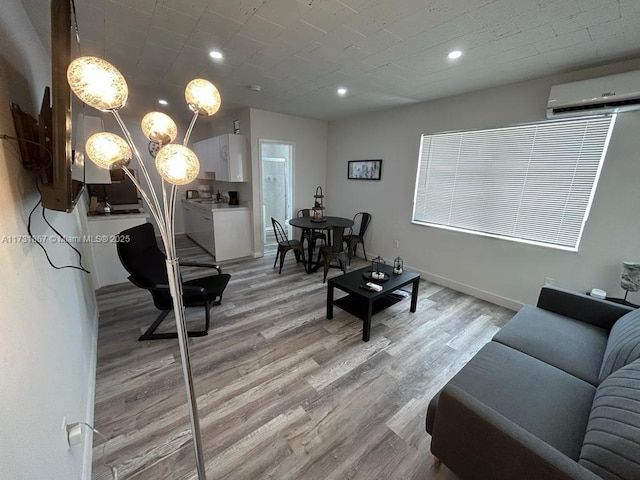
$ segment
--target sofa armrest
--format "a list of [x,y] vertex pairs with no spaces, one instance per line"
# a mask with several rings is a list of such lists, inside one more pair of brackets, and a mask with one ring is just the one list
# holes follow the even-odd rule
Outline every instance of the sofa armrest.
[[552,480],[602,480],[598,476],[489,407],[454,385],[447,385],[441,392],[438,404],[431,445],[431,451],[452,471],[462,479],[485,480],[539,479]]
[[537,306],[548,311],[578,320],[609,330],[618,318],[635,309],[630,307],[599,299],[583,294],[551,286],[543,286],[540,293]]

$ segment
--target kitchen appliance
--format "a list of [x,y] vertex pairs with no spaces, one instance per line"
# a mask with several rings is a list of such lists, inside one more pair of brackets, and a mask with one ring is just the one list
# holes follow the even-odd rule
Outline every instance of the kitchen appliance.
[[239,205],[238,191],[230,191],[228,192],[229,198],[229,205]]
[[198,189],[199,197],[201,198],[205,198],[209,199],[212,198],[211,185],[209,184],[204,184],[204,183],[199,185],[197,189]]

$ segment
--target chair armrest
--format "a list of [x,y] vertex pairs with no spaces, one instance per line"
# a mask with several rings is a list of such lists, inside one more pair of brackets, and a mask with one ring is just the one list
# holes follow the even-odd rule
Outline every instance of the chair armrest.
[[218,273],[222,273],[220,266],[217,264],[208,264],[193,262],[184,262],[180,261],[179,265],[184,266],[194,267],[207,268],[212,268],[217,269]]
[[204,287],[197,286],[193,285],[184,285],[183,283],[182,288],[183,294],[186,292],[199,293],[204,297],[206,298],[206,291]]
[[169,290],[170,288],[168,284],[154,284],[142,281],[138,279],[132,275],[127,278],[132,283],[137,287],[148,290]]
[[538,307],[564,316],[578,320],[609,330],[619,318],[629,312],[634,310],[633,308],[618,304],[579,293],[552,286],[544,286],[541,290],[537,304]]
[[461,479],[488,480],[527,479],[562,480],[602,480],[598,476],[551,446],[454,385],[447,385],[442,391],[439,398],[430,451]]

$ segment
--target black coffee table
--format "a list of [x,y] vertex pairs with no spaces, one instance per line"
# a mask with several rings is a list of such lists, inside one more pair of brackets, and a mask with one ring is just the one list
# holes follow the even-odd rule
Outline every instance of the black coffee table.
[[[342,309],[363,320],[363,341],[370,341],[371,316],[407,297],[399,293],[393,292],[411,283],[412,285],[410,313],[416,311],[420,275],[414,272],[405,269],[401,275],[393,274],[391,266],[384,266],[385,272],[389,273],[389,279],[384,282],[366,279],[362,275],[371,270],[371,265],[328,280],[327,295],[327,319],[333,319],[333,306],[335,305]],[[365,290],[359,287],[370,281],[383,287],[382,291],[378,292]],[[334,301],[334,287],[349,294]]]

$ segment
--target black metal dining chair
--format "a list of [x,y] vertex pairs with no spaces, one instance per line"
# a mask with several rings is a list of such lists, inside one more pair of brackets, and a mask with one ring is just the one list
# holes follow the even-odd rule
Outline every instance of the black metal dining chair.
[[[138,341],[177,338],[177,332],[159,333],[153,333],[173,309],[173,305],[166,267],[166,257],[158,246],[153,225],[149,222],[123,231],[118,235],[117,252],[123,266],[131,276],[127,277],[135,286],[150,291],[155,307],[162,311],[153,323],[138,339]],[[188,331],[190,337],[207,335],[210,324],[210,308],[216,305],[220,305],[223,293],[230,279],[230,275],[222,273],[218,265],[179,261],[180,266],[210,268],[216,270],[216,274],[202,277],[182,282],[183,302],[185,307],[204,307],[205,313],[205,325],[202,330]]]
[[350,233],[344,236],[344,241],[347,245],[348,249],[348,260],[350,265],[352,256],[355,256],[358,243],[362,244],[362,247],[365,261],[367,261],[367,257],[364,242],[364,237],[371,219],[371,214],[364,212],[357,212],[353,219],[354,225]]
[[317,266],[319,267],[322,259],[324,270],[323,283],[325,283],[329,268],[332,266],[331,264],[333,260],[337,259],[339,263],[339,267],[343,273],[346,273],[346,266],[348,259],[348,248],[343,241],[345,237],[344,235],[345,227],[334,227],[332,230],[332,244],[320,248]]
[[[325,246],[327,242],[326,234],[323,232],[315,230],[309,230],[303,229],[301,234],[300,241],[302,244],[306,239],[308,243],[310,240],[313,248],[311,249],[315,250],[317,241],[320,239]],[[301,209],[297,211],[297,217],[312,217],[312,209]]]
[[274,261],[274,268],[276,267],[276,263],[280,258],[279,274],[281,274],[285,256],[289,250],[293,250],[297,264],[302,256],[303,261],[305,261],[304,250],[301,242],[294,239],[290,240],[281,224],[277,220],[272,217],[271,219],[276,240],[278,244],[278,248],[275,260]]

